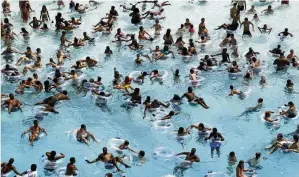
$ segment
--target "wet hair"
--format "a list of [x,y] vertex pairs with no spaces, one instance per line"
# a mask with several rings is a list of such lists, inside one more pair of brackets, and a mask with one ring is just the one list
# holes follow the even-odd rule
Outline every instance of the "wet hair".
[[258,101],[259,102],[263,102],[263,98],[259,98]]
[[86,125],[84,124],[82,124],[81,127],[82,129],[86,129]]
[[235,156],[235,151],[234,153],[233,151],[229,153],[230,158],[231,157]]
[[179,127],[178,132],[179,133],[183,133],[184,132],[184,128],[183,127]]
[[36,171],[37,167],[37,165],[36,164],[32,164],[30,169],[32,170],[30,171]]
[[230,90],[233,90],[234,89],[233,85],[230,85]]
[[56,151],[51,151],[50,154],[52,158],[55,158],[56,155]]
[[62,93],[65,95],[67,95],[69,93],[65,90],[64,89]]
[[255,155],[255,156],[258,160],[261,156],[261,153],[259,152],[258,151]]
[[74,163],[75,161],[75,157],[71,157],[70,160],[70,162]]
[[289,103],[288,101],[288,105],[294,106],[294,104],[291,100]]
[[217,128],[213,128],[212,131],[214,133],[218,132],[217,131]]
[[34,125],[38,124],[38,122],[39,121],[35,120],[33,122]]
[[139,153],[139,156],[143,156],[141,157],[145,156],[145,151],[141,150]]
[[295,140],[297,143],[299,138],[298,135],[293,135],[294,142]]

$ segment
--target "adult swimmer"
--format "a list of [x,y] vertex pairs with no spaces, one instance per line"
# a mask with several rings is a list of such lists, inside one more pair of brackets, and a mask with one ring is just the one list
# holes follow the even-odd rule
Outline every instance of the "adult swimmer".
[[263,120],[264,118],[265,122],[270,123],[272,123],[277,121],[280,119],[276,118],[277,117],[279,116],[274,116],[276,117],[273,119],[271,119],[271,114],[275,112],[272,111],[266,111],[264,114]]
[[286,29],[282,32],[278,33],[278,36],[281,36],[282,34],[282,37],[286,37],[290,35],[292,38],[293,36],[294,35],[288,32],[288,28],[284,28]]
[[122,170],[118,167],[117,163],[121,163],[123,165],[127,168],[128,168],[132,167],[123,162],[123,160],[119,157],[115,157],[110,153],[109,153],[107,148],[105,146],[102,150],[102,153],[100,154],[99,155],[96,159],[92,160],[93,161],[85,160],[85,161],[90,164],[93,163],[97,163],[95,162],[102,161],[105,165],[106,166],[113,165],[117,170],[122,172]]
[[203,98],[199,97],[197,97],[193,91],[192,87],[188,87],[188,92],[184,93],[181,98],[181,100],[185,97],[187,98],[189,103],[191,102],[195,102],[200,105],[206,109],[209,109],[209,105],[208,107]]
[[246,96],[244,92],[240,91],[241,90],[234,89],[233,85],[230,85],[230,89],[231,91],[228,96],[231,96],[238,95],[238,96],[241,100],[245,99]]
[[89,146],[88,141],[89,143],[90,138],[94,141],[98,143],[98,142],[93,135],[94,134],[92,134],[89,132],[88,132],[85,124],[82,124],[80,128],[81,129],[78,129],[76,133],[76,137],[77,141],[82,142]]
[[118,149],[123,150],[128,150],[134,153],[138,154],[138,152],[129,147],[129,143],[130,144],[128,140],[125,140],[123,143],[118,146]]
[[186,131],[190,132],[188,131],[193,128],[194,128],[198,130],[200,132],[206,132],[212,130],[211,128],[207,127],[202,123],[200,123],[197,125],[194,124],[189,126]]
[[265,25],[264,23],[263,27],[258,27],[259,31],[262,33],[266,33],[270,34],[272,30],[272,28],[268,28],[266,23]]
[[34,125],[28,129],[24,131],[21,135],[21,137],[22,137],[27,133],[31,131],[31,134],[29,136],[29,143],[30,141],[29,145],[33,146],[33,141],[40,139],[39,135],[41,133],[39,132],[44,132],[45,134],[46,135],[47,135],[47,131],[43,128],[38,125],[38,121],[36,120],[34,120],[33,123]]
[[133,92],[134,93],[128,93],[123,95],[128,96],[132,97],[131,98],[130,101],[135,104],[137,104],[135,103],[141,104],[141,100],[140,89],[139,88],[135,88]]
[[255,177],[252,175],[248,176],[243,173],[245,172],[253,172],[253,170],[247,169],[244,168],[244,161],[242,160],[240,160],[236,168],[236,177]]
[[280,148],[284,151],[287,152],[294,152],[299,153],[299,145],[298,143],[299,139],[298,135],[293,135],[293,142],[289,144],[290,143],[285,143],[279,142],[276,147],[266,154],[271,154],[273,153]]
[[282,70],[286,70],[287,68],[290,64],[290,63],[285,57],[283,53],[281,53],[279,58],[275,59],[273,63],[273,65],[276,65],[276,69],[277,71]]
[[10,173],[8,172],[13,171],[15,174],[20,175],[21,175],[17,170],[15,166],[13,165],[14,161],[14,158],[10,158],[8,162],[9,163],[3,162],[1,164],[1,176],[4,175],[2,176],[7,176],[4,174]]
[[220,149],[221,143],[218,141],[224,141],[224,137],[218,132],[217,128],[213,128],[212,131],[208,137],[205,137],[205,140],[210,140],[211,138],[210,148],[211,146],[211,158],[213,158],[215,148],[216,150],[216,154],[217,154],[219,158],[220,156]]
[[64,89],[61,93],[57,93],[56,95],[48,97],[42,101],[40,102],[38,102],[34,105],[49,104],[50,102],[54,102],[54,104],[59,101],[67,100],[71,99],[68,96],[68,92],[65,90]]
[[17,98],[16,100],[13,93],[10,93],[9,96],[9,100],[4,101],[1,106],[3,108],[6,104],[8,108],[8,113],[11,114],[12,110],[17,109],[21,111],[22,113],[22,107],[21,109],[22,104]]
[[221,53],[212,55],[209,56],[213,57],[221,55],[222,57],[221,63],[225,63],[226,62],[230,63],[230,58],[228,53],[226,52],[228,51],[227,48],[224,48]]
[[270,4],[267,8],[267,9],[262,10],[261,13],[264,13],[266,15],[270,15],[274,13],[274,10],[273,10],[271,5]]
[[[155,119],[158,120],[168,120],[172,118],[172,116],[179,114],[179,112],[172,111],[171,110],[168,114],[162,117],[160,118],[162,119]],[[153,116],[156,116],[154,113]],[[152,121],[154,121],[153,119]]]
[[272,141],[270,145],[266,147],[265,148],[265,149],[269,149],[268,155],[270,153],[275,149],[277,149],[277,147],[279,143],[283,143],[283,142],[287,141],[283,136],[283,134],[279,133],[278,133],[276,138],[273,140]]
[[261,169],[262,167],[260,165],[261,158],[262,159],[266,160],[266,158],[261,156],[261,153],[260,152],[256,152],[253,158],[250,159],[245,162],[252,168],[257,169]]
[[280,115],[285,116],[288,118],[293,118],[297,116],[298,115],[298,111],[297,111],[295,106],[293,102],[291,101],[289,102],[287,102],[289,103],[284,105],[289,107],[287,111],[282,110],[280,113]]
[[71,157],[70,160],[71,161],[67,164],[66,173],[65,171],[65,176],[76,176],[78,175],[76,171],[78,171],[77,167],[75,165],[76,160],[75,157]]
[[252,35],[250,31],[250,25],[252,25],[252,30],[254,33],[254,26],[252,22],[248,20],[247,16],[241,24],[240,23],[240,27],[241,29],[244,24],[244,28],[242,38],[246,35],[247,36],[252,37]]
[[52,150],[54,151],[46,152],[45,154],[47,158],[47,160],[51,162],[55,162],[60,159],[62,159],[66,156],[62,153],[59,154],[61,155],[57,155],[56,151]]
[[148,110],[155,109],[162,107],[168,108],[169,106],[169,104],[167,104],[167,105],[161,102],[157,99],[155,99],[151,102],[150,98],[151,100],[150,96],[147,96],[147,97],[143,104],[145,105],[144,111],[144,115],[143,119],[145,119],[146,115],[146,113]]
[[80,63],[84,63],[88,66],[86,67],[92,67],[96,66],[98,62],[94,59],[91,59],[88,55],[85,59],[81,60],[80,61],[79,59]]
[[241,116],[246,115],[253,112],[257,112],[260,111],[260,110],[263,106],[263,98],[259,98],[257,101],[257,105],[253,107],[246,108],[246,110],[237,117],[243,117]]
[[[196,155],[195,152],[196,154],[196,150],[197,149],[193,148],[192,147],[191,152],[181,152],[175,155],[175,156],[179,156],[184,155],[186,156],[185,159],[187,161],[191,163],[191,164],[200,162],[200,160],[199,156]],[[181,173],[186,170],[187,170],[187,168],[183,166],[181,166],[181,164],[177,166],[174,169],[174,174],[177,173],[178,170],[181,170]]]

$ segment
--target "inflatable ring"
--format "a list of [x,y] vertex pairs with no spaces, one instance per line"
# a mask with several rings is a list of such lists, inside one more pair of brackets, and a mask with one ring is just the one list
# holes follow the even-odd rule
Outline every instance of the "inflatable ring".
[[13,177],[14,175],[14,174],[13,170],[10,170],[10,171],[4,174],[1,174],[1,177]]
[[182,60],[185,61],[189,61],[193,59],[193,56],[183,56],[182,54]]
[[181,168],[186,168],[184,169],[189,168],[192,166],[192,162],[191,162],[187,160],[185,160],[185,156],[177,156],[176,155],[175,160],[176,165],[177,165]]
[[133,103],[130,99],[131,98],[127,99],[123,105],[123,106],[132,108],[133,107],[137,106],[138,104],[137,103]]
[[43,165],[45,170],[53,171],[62,166],[63,165],[63,161],[64,160],[60,159],[55,162],[53,162],[49,161],[47,156],[45,155],[43,155],[40,160],[40,161]]
[[268,56],[273,57],[280,57],[280,54],[276,54],[269,51],[267,53]]
[[109,162],[105,163],[104,164],[105,169],[109,169],[110,170],[114,168],[115,166],[111,163],[107,163]]
[[141,83],[142,81],[143,80],[137,78],[143,73],[140,71],[134,71],[130,73],[129,76],[129,77],[134,79],[132,80],[137,83]]
[[9,75],[5,75],[3,76],[6,81],[11,82],[16,82],[20,80],[21,80],[22,76],[23,75],[14,75],[16,76]]
[[107,97],[98,95],[96,98],[95,102],[98,104],[107,104],[108,101],[111,100],[112,96]]
[[212,45],[212,41],[210,40],[208,40],[208,41],[204,43],[200,43],[196,45],[200,48],[204,48],[208,47]]
[[[283,144],[287,144],[288,146],[294,143],[291,141],[287,141],[289,140],[285,141],[281,142],[281,144],[285,145]],[[281,152],[286,153],[292,152],[288,150],[290,149],[286,149],[285,147],[282,147],[281,150]]]
[[164,159],[169,159],[175,156],[175,154],[174,150],[171,149],[167,147],[157,147],[159,148],[155,148],[153,152],[153,154],[152,154],[155,159],[159,158]]
[[281,119],[276,120],[278,121],[271,122],[265,121],[264,116],[266,114],[262,114],[261,113],[260,118],[262,121],[263,122],[267,125],[277,127],[279,127],[281,120]]
[[260,65],[261,66],[252,69],[255,74],[257,74],[261,72],[262,71],[266,70],[268,68],[268,64],[264,62]]
[[45,106],[39,105],[32,108],[34,109],[32,111],[34,115],[35,113],[35,118],[43,118],[43,117],[48,115],[50,113],[46,111],[41,110],[45,108],[43,107]]
[[197,80],[189,80],[189,82],[190,86],[194,87],[198,87],[200,84],[202,82],[206,79],[202,77]]
[[[11,112],[15,112],[19,111],[19,108],[15,107],[14,106],[11,110]],[[4,107],[5,110],[8,111],[8,104],[5,104]],[[22,105],[21,106],[22,108]]]
[[[283,115],[281,116],[284,118],[290,120],[298,119],[299,117],[299,112],[296,108],[297,115],[295,117],[291,118],[287,117],[289,116]],[[281,106],[278,110],[279,113],[283,111],[282,110],[286,111],[286,109],[287,111],[286,106]]]
[[160,132],[165,133],[173,127],[173,124],[171,122],[164,120],[157,120],[153,122],[152,125],[152,126],[154,130],[158,130]]
[[107,144],[109,148],[110,148],[116,151],[117,153],[122,154],[124,153],[124,150],[119,149],[119,146],[125,142],[125,140],[118,138],[113,138],[109,140],[108,140]]
[[[153,78],[153,80],[162,81],[168,76],[168,71],[164,70],[160,70],[159,73],[159,74],[163,76]],[[152,74],[151,76],[153,77],[155,75]]]
[[77,175],[75,176],[66,176],[65,174],[67,167],[60,167],[62,168],[58,168],[55,172],[55,173],[57,176],[58,177],[80,177],[80,172],[78,171],[76,171]]
[[85,82],[83,85],[84,88],[90,90],[92,90],[96,89],[97,85],[93,83],[89,82]]
[[228,177],[230,176],[225,173],[219,172],[208,172],[207,175],[206,173],[204,177]]
[[231,80],[235,80],[240,77],[242,76],[242,72],[232,73],[229,72],[228,75]]

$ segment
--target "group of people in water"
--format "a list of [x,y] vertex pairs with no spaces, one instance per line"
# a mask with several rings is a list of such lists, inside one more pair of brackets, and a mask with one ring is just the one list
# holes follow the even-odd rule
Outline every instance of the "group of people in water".
[[[39,110],[36,114],[32,126],[22,133],[22,137],[28,134],[29,145],[32,145],[43,136],[48,134],[47,130],[39,125],[39,118],[43,117],[50,113],[59,114],[55,107],[59,103],[69,100],[68,88],[72,87],[78,94],[82,93],[85,95],[90,93],[96,97],[96,104],[101,107],[107,107],[108,100],[113,96],[102,83],[102,78],[98,76],[96,80],[91,78],[87,79],[84,74],[86,68],[91,69],[98,68],[99,60],[89,56],[75,61],[73,66],[67,67],[64,62],[73,58],[69,48],[73,46],[75,50],[87,44],[95,45],[96,39],[89,36],[85,31],[82,38],[75,37],[73,41],[69,40],[67,34],[80,27],[83,19],[73,17],[67,21],[59,11],[55,17],[55,22],[51,21],[50,14],[45,4],[42,8],[39,18],[31,15],[34,11],[31,7],[29,1],[20,1],[19,6],[22,21],[34,29],[39,29],[46,32],[50,29],[49,24],[54,22],[56,34],[60,34],[60,46],[56,53],[56,60],[51,57],[45,67],[42,55],[42,48],[37,48],[35,53],[29,46],[22,52],[12,46],[17,35],[13,30],[13,25],[9,20],[11,15],[10,4],[8,0],[4,0],[2,7],[5,17],[1,25],[1,36],[6,46],[1,54],[7,63],[0,69],[6,83],[19,83],[14,93],[1,93],[1,107],[10,114],[16,111],[22,112],[26,103],[18,100],[15,96],[29,93],[44,93],[58,92],[33,105],[39,106]],[[253,32],[255,27],[253,22],[259,20],[254,4],[248,11],[246,7],[246,1],[232,2],[230,13],[231,24],[223,24],[214,29],[217,30],[224,29],[228,33],[219,45],[222,52],[210,55],[206,54],[200,60],[199,66],[192,67],[187,77],[190,84],[185,94],[180,95],[174,94],[171,100],[166,102],[161,101],[156,98],[152,100],[149,95],[142,103],[141,88],[146,81],[147,75],[152,83],[157,82],[163,85],[168,72],[164,70],[133,72],[125,77],[114,67],[112,88],[119,91],[128,100],[122,105],[130,109],[141,104],[144,108],[143,119],[148,119],[150,114],[154,122],[169,122],[173,116],[180,114],[184,97],[190,105],[199,105],[205,109],[209,109],[211,105],[206,102],[203,97],[197,95],[193,92],[202,83],[198,73],[224,68],[232,80],[242,75],[242,67],[238,65],[236,58],[245,58],[247,71],[243,77],[243,84],[248,86],[251,80],[262,71],[266,69],[265,64],[259,57],[260,53],[255,51],[250,47],[243,57],[239,55],[238,44],[235,33],[239,27],[244,29],[242,37],[252,37],[250,26]],[[167,17],[162,15],[171,2],[165,1],[160,3],[156,0],[150,1],[144,0],[130,5],[124,4],[120,5],[124,13],[129,13],[132,25],[138,25],[138,41],[134,34],[125,34],[121,28],[117,28],[113,42],[120,46],[124,44],[131,50],[137,53],[134,62],[136,66],[141,65],[147,60],[154,62],[171,58],[175,59],[177,55],[184,60],[189,61],[198,54],[197,49],[204,52],[212,39],[211,34],[206,27],[206,19],[202,18],[198,28],[198,40],[189,39],[187,48],[184,39],[185,34],[195,35],[195,28],[188,18],[175,32],[178,37],[175,42],[171,33],[171,29],[167,29],[165,34],[161,36],[163,26],[159,22]],[[204,142],[210,141],[211,156],[213,159],[215,150],[218,157],[220,157],[221,144],[227,140],[215,127],[199,122],[186,128],[180,127],[176,132],[178,142],[184,146],[185,138],[190,135],[192,129],[196,130],[200,139]],[[268,110],[261,116],[267,125],[274,126],[278,125],[281,119],[291,120],[299,116],[294,102],[290,101],[277,111]],[[299,124],[296,130],[285,136],[292,136],[293,140],[286,139],[280,132],[267,148],[270,155],[279,149],[285,152],[294,152],[299,153],[299,146],[298,142]],[[119,171],[123,172],[118,164],[122,164],[125,168],[130,168],[127,155],[113,155],[107,147],[103,147],[102,152],[93,160],[84,160],[89,164],[102,161],[107,169],[115,168]],[[270,55],[276,57],[273,63],[278,71],[285,71],[290,67],[299,68],[298,58],[293,49],[286,55],[279,44],[276,48],[269,50]],[[110,35],[115,27],[120,15],[113,5],[109,12],[97,24],[93,25],[93,33],[100,32],[104,35]],[[245,172],[254,172],[260,168],[260,161],[265,158],[258,151],[252,159],[245,162],[241,159],[236,168],[236,177],[245,177]],[[196,149],[192,148],[190,152],[181,152],[174,156],[184,156],[184,161],[174,168],[174,174],[182,173],[195,163],[200,162],[200,158],[196,153]],[[1,176],[13,171],[17,175],[31,177],[37,177],[37,164],[32,164],[29,170],[19,173],[14,165],[14,159],[12,158],[6,163],[1,163]],[[83,124],[74,131],[76,141],[89,146],[91,140],[99,142],[91,132],[87,131],[87,125]],[[82,14],[96,9],[103,3],[91,0],[87,5],[78,4],[71,0],[69,5],[70,11]],[[140,165],[146,162],[145,150],[136,151],[129,147],[129,140],[124,140],[114,148],[120,151],[131,151]],[[63,174],[67,176],[77,176],[79,171],[75,164],[77,158],[71,157]],[[66,157],[61,152],[58,156],[55,150],[44,154],[49,164],[56,162]],[[246,92],[237,89],[230,84],[228,97],[236,95],[242,100],[248,96]],[[259,98],[256,106],[246,109],[239,117],[254,112],[260,111],[263,106],[263,98]],[[145,47],[147,42],[153,42],[160,37],[164,40],[162,49],[158,45],[148,53]],[[141,24],[145,20],[154,21],[153,34],[149,33]],[[286,27],[283,32],[277,33],[281,41],[293,36]],[[237,163],[235,152],[231,151],[228,156],[229,165],[232,166]],[[257,27],[260,33],[271,33],[272,29],[265,24],[261,27]],[[292,93],[294,84],[291,79],[286,81],[286,90]],[[24,26],[21,30],[21,34],[26,40],[31,36]],[[275,13],[270,4],[262,13],[269,15]],[[244,12],[255,15],[251,21],[246,16],[241,23],[241,16]],[[113,52],[108,45],[103,53],[107,57],[113,56]],[[175,80],[179,80],[181,76],[180,69],[172,71]],[[260,79],[259,84],[264,87],[268,84],[264,74]],[[41,77],[46,67],[48,72],[45,80],[42,84]],[[58,0],[57,4],[59,9],[65,6],[63,0]],[[16,55],[21,55],[14,64],[9,64]],[[28,72],[33,72],[32,77],[25,78]],[[164,109],[168,111],[161,115],[157,112]],[[112,177],[113,173],[105,173],[105,177]],[[147,11],[147,4],[153,5],[151,9]],[[250,169],[245,169],[244,163],[248,163]],[[132,83],[140,85],[133,89]],[[282,5],[289,1],[282,1]],[[137,8],[141,4],[141,11]],[[45,167],[45,170],[54,171]]]

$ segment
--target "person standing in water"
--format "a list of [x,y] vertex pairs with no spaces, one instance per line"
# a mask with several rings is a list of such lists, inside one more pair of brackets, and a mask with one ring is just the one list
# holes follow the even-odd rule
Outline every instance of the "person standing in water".
[[71,161],[67,164],[66,173],[65,171],[65,176],[76,176],[78,175],[76,171],[78,171],[77,167],[75,165],[76,160],[75,157],[71,157],[70,160]]
[[246,36],[244,35],[251,37],[252,37],[252,35],[250,31],[250,25],[252,25],[252,30],[254,33],[254,26],[252,22],[248,20],[247,16],[241,24],[240,27],[241,28],[243,24],[244,26],[244,28],[242,37]]
[[1,177],[4,176],[11,171],[13,171],[15,174],[20,175],[21,175],[17,170],[15,167],[14,165],[13,167],[14,159],[12,158],[11,157],[8,163],[4,162],[1,163]]

